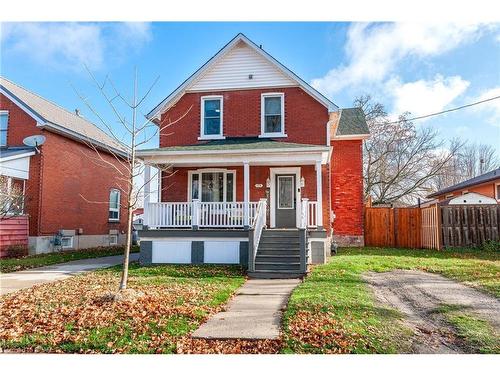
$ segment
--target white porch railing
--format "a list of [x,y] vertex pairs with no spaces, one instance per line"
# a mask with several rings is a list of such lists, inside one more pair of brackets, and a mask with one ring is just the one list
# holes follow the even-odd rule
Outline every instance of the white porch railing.
[[301,223],[300,228],[316,228],[318,220],[318,214],[322,214],[318,210],[318,203],[315,201],[310,201],[306,198],[303,198],[301,204]]
[[252,273],[255,269],[255,260],[263,229],[266,227],[267,209],[267,203],[266,199],[261,199],[258,204],[255,214],[254,220],[251,221],[253,230],[250,231],[249,236],[249,246],[251,246],[250,250],[249,269]]
[[[253,223],[257,208],[258,202],[249,202],[246,204],[243,202],[200,202],[196,200],[192,202],[149,202],[144,224],[151,228],[185,228],[193,227],[216,228],[242,228],[246,225]],[[248,220],[245,220],[245,211],[248,211]],[[249,209],[245,209],[247,204]]]

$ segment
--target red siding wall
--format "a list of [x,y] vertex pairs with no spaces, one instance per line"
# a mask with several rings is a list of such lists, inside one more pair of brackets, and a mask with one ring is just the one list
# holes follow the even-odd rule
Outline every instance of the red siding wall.
[[331,164],[331,184],[332,188],[331,195],[332,206],[335,216],[333,228],[334,235],[340,235],[359,236],[363,235],[363,187],[362,164],[362,140],[347,140],[345,141],[332,141],[333,150]]
[[446,200],[446,196],[448,196],[452,193],[454,197],[462,195],[465,191],[477,193],[486,196],[496,199],[495,193],[495,189],[496,185],[500,183],[500,177],[499,179],[483,184],[468,187],[464,189],[457,190],[443,195],[439,196],[439,201]]
[[[109,166],[101,166],[94,160],[96,156],[95,152],[83,144],[54,133],[36,127],[36,121],[5,96],[0,95],[0,109],[9,111],[8,146],[20,146],[25,137],[36,134],[42,134],[47,137],[46,143],[40,148],[41,153],[31,157],[30,162],[30,177],[26,185],[26,210],[30,218],[30,236],[51,235],[61,229],[83,229],[83,234],[88,235],[109,233],[109,229],[125,230],[126,210],[122,208],[120,215],[121,223],[108,223],[108,205],[110,188],[117,187],[119,173]],[[112,156],[103,154],[107,160],[118,165]],[[125,198],[122,193],[122,207],[125,206]]]
[[28,216],[17,216],[8,218],[0,219],[0,257],[7,255],[8,254],[4,251],[11,246],[28,246]]
[[285,92],[285,131],[288,137],[276,139],[287,142],[326,145],[326,125],[329,119],[327,108],[314,99],[300,88],[272,88],[270,89],[261,89],[217,92],[191,93],[184,94],[176,104],[162,115],[161,120],[162,127],[173,122],[173,124],[165,128],[160,136],[160,147],[196,144],[200,135],[200,110],[201,97],[207,95],[223,95],[223,132],[226,137],[243,137],[258,136],[261,132],[261,94],[265,92]]

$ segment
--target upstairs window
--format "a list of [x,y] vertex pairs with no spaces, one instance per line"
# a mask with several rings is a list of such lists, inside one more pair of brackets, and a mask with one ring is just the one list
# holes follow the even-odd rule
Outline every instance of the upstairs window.
[[7,146],[7,140],[8,122],[9,112],[7,111],[0,111],[0,146]]
[[223,138],[223,100],[222,96],[207,96],[201,98],[201,130],[200,139],[219,139]]
[[261,100],[261,137],[276,137],[285,136],[284,127],[284,93],[267,93],[262,95]]
[[109,204],[109,215],[108,217],[109,221],[119,221],[120,217],[120,191],[116,189],[111,189],[110,191]]

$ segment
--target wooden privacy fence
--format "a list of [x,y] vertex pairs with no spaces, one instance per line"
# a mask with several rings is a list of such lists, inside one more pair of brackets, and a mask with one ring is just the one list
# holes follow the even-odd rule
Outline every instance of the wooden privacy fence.
[[390,247],[400,247],[421,248],[421,215],[420,208],[404,208],[370,207],[365,209],[365,245],[369,246]]
[[482,245],[486,240],[500,241],[500,205],[454,205],[452,206],[433,206],[425,208],[390,208],[366,207],[365,212],[365,246],[422,248],[439,249],[449,247],[473,247]]

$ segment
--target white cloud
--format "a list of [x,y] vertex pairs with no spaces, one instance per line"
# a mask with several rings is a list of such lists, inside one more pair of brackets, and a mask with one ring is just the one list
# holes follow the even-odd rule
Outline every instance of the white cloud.
[[406,83],[402,83],[395,79],[388,81],[386,87],[394,99],[393,113],[400,114],[406,112],[411,112],[412,116],[418,116],[440,111],[442,110],[456,98],[465,92],[470,83],[459,76],[445,77],[438,75],[432,80],[422,80]]
[[358,23],[350,26],[347,35],[345,50],[347,61],[344,65],[331,69],[325,76],[312,80],[312,86],[329,95],[332,95],[347,87],[383,81],[396,70],[401,60],[407,57],[427,57],[439,55],[455,48],[461,44],[479,37],[486,28],[479,24],[443,24],[402,23],[362,24]]
[[137,47],[151,39],[150,25],[142,23],[3,23],[1,35],[2,49],[7,52],[21,53],[41,64],[63,68],[80,69],[84,63],[94,69],[102,68],[110,51],[116,52],[117,47],[126,43]]
[[[486,102],[473,107],[475,111],[487,112],[488,117],[488,122],[496,127],[500,127],[500,99],[490,101]],[[488,89],[483,91],[478,97],[473,100],[473,102],[485,100],[491,98],[500,96],[500,87]]]

